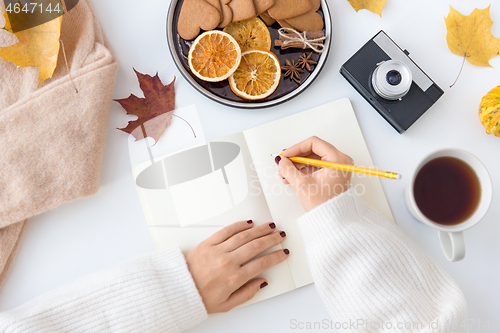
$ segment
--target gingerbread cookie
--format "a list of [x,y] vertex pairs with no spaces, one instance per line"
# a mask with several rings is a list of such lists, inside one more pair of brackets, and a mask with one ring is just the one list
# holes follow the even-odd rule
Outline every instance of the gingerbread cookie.
[[298,31],[315,31],[322,30],[324,26],[323,18],[316,12],[309,12],[297,17],[285,20],[286,23]]
[[267,26],[270,26],[276,22],[272,17],[271,18],[266,10],[265,12],[264,12],[260,14],[260,18],[265,22]]
[[277,20],[278,24],[282,27],[287,28],[293,28],[292,26],[285,21],[283,20]]
[[306,13],[311,10],[311,4],[309,0],[275,0],[275,5],[268,9],[268,14],[273,18],[277,20],[283,20],[301,15]]
[[319,10],[321,6],[321,0],[309,0],[311,5],[311,7],[310,12],[314,11],[315,12]]
[[253,0],[231,0],[230,4],[229,2],[229,7],[230,7],[233,13],[232,22],[234,22],[248,19],[257,16]]
[[177,28],[178,33],[184,40],[191,40],[195,38],[200,34],[200,30],[213,30],[218,26],[221,20],[221,16],[219,10],[204,0],[185,0],[180,11]]
[[221,5],[222,7],[220,0],[204,0],[207,2],[219,11],[220,19],[222,22],[222,12]]
[[266,11],[275,4],[275,0],[253,0],[256,11],[256,14],[259,15],[264,12]]
[[218,28],[223,28],[230,24],[232,22],[233,14],[232,10],[228,4],[232,1],[230,0],[220,0],[222,18]]
[[291,18],[285,20],[287,24],[288,24],[295,29],[299,31],[315,31],[322,30],[324,26],[323,18],[317,12],[321,4],[321,0],[309,0],[311,4],[311,10],[308,12],[299,16]]

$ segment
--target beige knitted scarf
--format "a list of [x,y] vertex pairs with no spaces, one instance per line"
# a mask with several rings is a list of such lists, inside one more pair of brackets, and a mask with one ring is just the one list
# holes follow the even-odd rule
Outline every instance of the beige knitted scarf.
[[[100,172],[107,134],[108,120],[118,63],[112,54],[88,0],[81,0],[74,8],[63,16],[61,33],[72,78],[78,94],[70,81],[64,59],[60,50],[57,67],[52,78],[45,81],[38,87],[38,69],[31,67],[17,68],[13,63],[0,60],[0,287],[4,281],[18,249],[29,218],[69,201],[94,194],[99,188]],[[0,46],[8,43],[6,34],[0,34]]]

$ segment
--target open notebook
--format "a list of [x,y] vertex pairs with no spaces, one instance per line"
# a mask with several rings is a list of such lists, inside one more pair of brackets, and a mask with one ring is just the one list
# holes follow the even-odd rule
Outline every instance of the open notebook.
[[[178,245],[185,252],[224,226],[236,221],[252,219],[257,225],[274,221],[277,225],[277,229],[286,231],[287,237],[283,243],[269,250],[273,251],[282,248],[288,248],[291,254],[287,260],[262,274],[269,282],[269,286],[260,291],[250,303],[278,295],[313,282],[308,266],[302,241],[296,223],[297,218],[305,213],[291,187],[282,183],[273,157],[283,149],[315,135],[331,143],[354,159],[356,165],[375,168],[349,100],[345,98],[269,123],[156,159],[156,163],[146,162],[133,166],[133,174],[141,202],[156,249],[166,248]],[[352,184],[363,199],[390,219],[394,220],[379,179],[365,175],[353,174]]]

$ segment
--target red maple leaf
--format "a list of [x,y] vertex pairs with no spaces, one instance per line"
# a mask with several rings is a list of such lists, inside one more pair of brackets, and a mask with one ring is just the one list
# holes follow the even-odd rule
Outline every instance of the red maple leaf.
[[167,85],[163,85],[157,73],[154,77],[146,74],[139,73],[134,69],[138,79],[140,87],[144,94],[144,98],[140,98],[132,94],[128,98],[115,100],[130,114],[138,116],[138,119],[128,122],[127,127],[118,129],[134,136],[137,141],[146,137],[150,137],[154,139],[156,144],[167,127],[171,124],[173,112],[175,108],[175,93],[174,88],[175,76],[171,83]]

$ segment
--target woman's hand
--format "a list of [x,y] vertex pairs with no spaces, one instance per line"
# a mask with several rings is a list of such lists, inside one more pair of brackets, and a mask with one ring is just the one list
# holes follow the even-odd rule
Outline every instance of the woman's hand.
[[268,223],[254,227],[254,223],[250,220],[234,223],[224,228],[202,242],[186,255],[186,262],[208,313],[226,312],[239,305],[253,298],[258,291],[267,285],[266,280],[262,278],[252,279],[257,275],[283,261],[287,258],[289,253],[288,249],[280,250],[264,255],[252,260],[251,259],[268,249],[282,242],[286,236],[285,231],[276,231],[275,223]]
[[280,176],[282,177],[285,184],[290,184],[296,192],[303,207],[308,211],[347,190],[351,179],[351,173],[344,171],[328,168],[322,168],[296,163],[292,163],[287,157],[299,156],[345,164],[353,164],[352,158],[344,154],[329,143],[316,137],[312,137],[284,150],[281,155],[276,157],[276,161],[279,166]]

